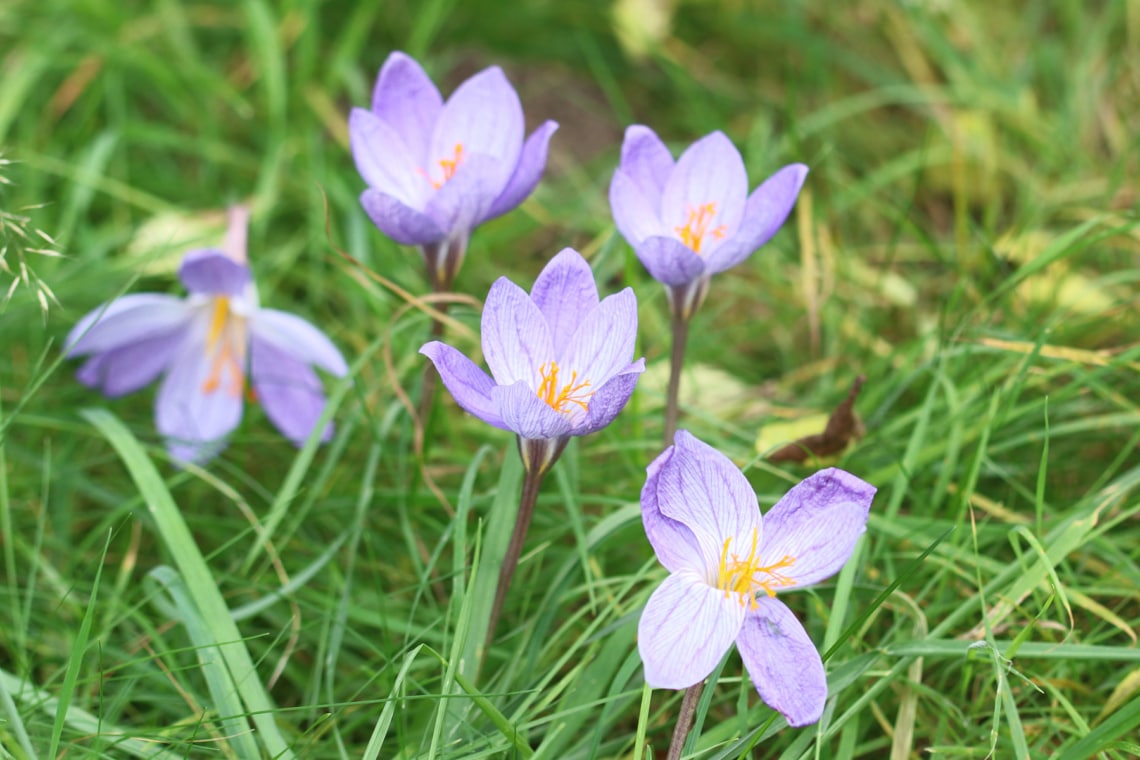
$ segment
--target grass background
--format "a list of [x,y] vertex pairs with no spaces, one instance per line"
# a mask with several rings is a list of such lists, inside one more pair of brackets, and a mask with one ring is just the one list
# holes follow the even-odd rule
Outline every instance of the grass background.
[[[753,183],[794,159],[813,169],[786,230],[744,265],[718,277],[693,327],[683,424],[743,465],[765,508],[819,464],[772,466],[760,454],[842,400],[856,374],[868,379],[857,405],[867,432],[838,461],[880,488],[867,537],[836,581],[787,598],[828,657],[832,699],[819,725],[790,731],[758,699],[733,654],[704,698],[688,757],[1130,757],[1140,753],[1140,535],[1136,188],[1140,103],[1140,3],[895,1],[764,3],[739,0],[522,2],[505,11],[491,0],[364,3],[11,0],[0,6],[0,129],[5,299],[0,320],[0,757],[546,757],[655,757],[667,746],[680,694],[644,690],[634,636],[639,609],[663,573],[643,536],[636,504],[646,465],[659,449],[661,391],[669,341],[665,297],[614,230],[605,196],[625,124],[648,123],[676,148],[719,128],[742,149]],[[546,180],[522,208],[477,230],[456,289],[480,299],[501,274],[527,286],[551,255],[570,244],[589,257],[605,293],[632,284],[640,299],[640,348],[651,368],[629,407],[610,428],[571,446],[545,486],[495,644],[476,674],[468,651],[486,598],[473,571],[478,552],[502,539],[518,476],[512,441],[440,398],[422,450],[396,389],[417,393],[428,319],[337,254],[338,248],[414,294],[427,290],[418,256],[382,238],[361,211],[344,121],[351,104],[366,105],[377,68],[394,48],[416,55],[447,92],[481,66],[500,63],[520,91],[529,122],[559,119]],[[205,469],[171,467],[152,428],[153,389],[109,403],[76,383],[59,350],[65,332],[85,311],[126,290],[178,291],[172,274],[183,250],[218,240],[224,206],[242,200],[254,205],[249,254],[265,304],[296,311],[324,327],[355,365],[351,382],[332,385],[338,428],[331,446],[297,453],[253,407],[224,455]],[[451,341],[476,354],[477,306],[457,305]]]

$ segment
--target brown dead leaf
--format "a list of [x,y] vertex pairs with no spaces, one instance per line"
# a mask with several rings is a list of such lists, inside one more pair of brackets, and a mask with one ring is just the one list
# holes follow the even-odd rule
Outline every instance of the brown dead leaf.
[[862,436],[864,432],[862,424],[854,413],[854,403],[865,381],[864,376],[857,376],[849,393],[830,416],[822,433],[806,436],[780,448],[766,458],[771,462],[790,462],[803,463],[810,457],[818,458],[838,454],[844,450],[851,441]]

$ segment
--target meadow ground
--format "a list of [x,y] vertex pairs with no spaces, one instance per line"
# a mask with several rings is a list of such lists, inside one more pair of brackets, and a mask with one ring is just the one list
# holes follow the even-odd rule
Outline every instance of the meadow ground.
[[[606,195],[625,125],[648,123],[676,149],[717,128],[741,147],[753,183],[792,160],[812,167],[805,190],[782,233],[742,266],[717,277],[692,329],[682,424],[744,466],[764,509],[820,463],[770,463],[763,455],[820,424],[860,374],[867,379],[856,405],[865,432],[834,461],[879,487],[866,537],[842,574],[814,590],[786,597],[828,659],[831,699],[819,724],[794,731],[760,701],[732,653],[704,693],[687,758],[1137,757],[1140,720],[1140,325],[1136,318],[1140,246],[1135,209],[1140,127],[1140,2],[902,0],[525,2],[435,0],[379,3],[9,0],[0,6],[0,199],[5,297],[0,322],[0,758],[656,757],[667,747],[681,694],[644,689],[634,634],[640,609],[663,574],[644,536],[637,503],[647,464],[658,452],[669,327],[664,295],[613,228]],[[382,237],[362,211],[345,128],[349,107],[366,104],[378,66],[394,48],[417,56],[447,92],[472,71],[497,62],[518,88],[529,120],[558,119],[546,180],[521,208],[477,230],[458,281],[449,340],[476,356],[479,302],[501,274],[529,287],[546,260],[566,245],[586,254],[606,294],[630,284],[639,296],[640,346],[650,368],[629,406],[608,429],[573,443],[547,480],[496,639],[477,673],[472,660],[489,599],[472,570],[480,553],[504,541],[520,478],[513,440],[438,397],[422,443],[402,395],[418,396],[430,320],[373,274],[417,294],[428,288],[417,254]],[[253,405],[225,453],[206,468],[174,468],[153,429],[153,389],[110,402],[78,384],[60,342],[82,313],[127,290],[182,292],[172,276],[182,251],[217,242],[225,206],[251,203],[250,259],[265,303],[298,312],[326,329],[354,367],[348,382],[329,382],[338,430],[331,445],[294,450]]]

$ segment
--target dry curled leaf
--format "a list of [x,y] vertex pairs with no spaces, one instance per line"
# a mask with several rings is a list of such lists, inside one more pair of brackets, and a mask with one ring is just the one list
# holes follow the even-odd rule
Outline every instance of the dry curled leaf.
[[854,403],[866,378],[860,375],[855,380],[847,396],[831,414],[822,433],[805,436],[778,449],[766,458],[770,463],[789,462],[803,463],[810,457],[816,458],[834,455],[843,451],[851,441],[862,436],[864,431],[862,425],[854,411]]

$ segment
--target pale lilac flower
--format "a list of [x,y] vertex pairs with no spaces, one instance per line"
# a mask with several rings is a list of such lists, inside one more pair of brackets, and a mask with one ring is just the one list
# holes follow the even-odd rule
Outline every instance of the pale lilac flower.
[[710,276],[738,265],[771,238],[784,223],[796,201],[809,169],[800,163],[782,167],[748,196],[748,177],[739,151],[721,131],[713,132],[691,145],[676,162],[658,136],[647,126],[633,125],[626,129],[620,163],[610,186],[611,209],[617,227],[651,275],[665,285],[675,314],[687,320],[702,302]]
[[371,110],[353,108],[349,120],[350,143],[356,166],[369,187],[361,196],[361,204],[379,229],[398,243],[421,246],[436,290],[446,289],[461,263],[471,230],[479,224],[514,209],[534,190],[545,168],[549,141],[558,124],[547,120],[524,141],[524,116],[518,96],[498,66],[487,68],[462,83],[446,102],[420,65],[405,53],[393,52],[382,66],[373,93]]
[[529,468],[527,441],[548,442],[538,447],[538,467],[547,467],[571,436],[587,435],[609,424],[626,404],[644,367],[644,359],[632,361],[637,331],[637,303],[630,287],[600,301],[592,271],[581,255],[568,247],[553,258],[538,276],[530,295],[503,276],[492,285],[482,314],[482,346],[491,377],[455,348],[434,340],[419,350],[432,361],[460,407],[491,425],[516,433]]
[[[179,461],[201,463],[215,456],[225,446],[225,437],[239,425],[245,396],[262,404],[271,422],[295,445],[302,445],[317,424],[326,403],[322,384],[310,364],[342,377],[348,370],[342,355],[318,327],[290,313],[260,307],[248,266],[219,249],[208,249],[189,252],[180,264],[179,277],[191,295],[186,298],[150,293],[126,295],[86,314],[68,335],[65,346],[68,357],[89,356],[77,374],[80,381],[112,398],[136,391],[164,375],[156,400],[156,425],[172,456]],[[331,423],[320,434],[327,442],[333,433]]]
[[651,596],[639,622],[638,643],[648,685],[657,688],[684,689],[699,683],[711,673],[735,640],[751,679],[765,703],[783,714],[792,727],[815,723],[822,714],[828,690],[821,657],[794,614],[775,595],[817,583],[835,574],[849,558],[859,536],[864,532],[875,487],[844,471],[832,468],[818,472],[794,487],[761,519],[755,494],[743,474],[725,455],[680,429],[673,444],[650,465],[641,498],[644,527],[658,558],[670,574]]

